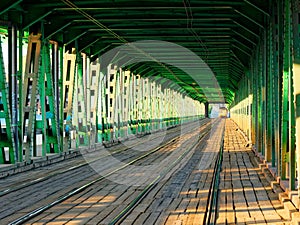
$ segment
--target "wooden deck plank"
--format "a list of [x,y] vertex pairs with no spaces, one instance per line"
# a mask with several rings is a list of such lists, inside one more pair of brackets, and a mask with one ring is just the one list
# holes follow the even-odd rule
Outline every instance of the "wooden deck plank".
[[219,203],[217,224],[281,224],[290,223],[289,219],[285,216],[277,196],[272,191],[269,183],[262,173],[254,159],[255,156],[251,149],[246,147],[246,142],[243,136],[237,128],[236,124],[231,120],[227,118],[224,139],[224,147],[220,187]]

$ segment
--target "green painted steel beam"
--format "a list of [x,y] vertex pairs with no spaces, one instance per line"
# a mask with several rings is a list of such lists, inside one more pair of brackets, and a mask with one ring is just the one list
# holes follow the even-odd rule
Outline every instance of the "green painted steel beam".
[[[168,40],[188,48],[203,58],[214,71],[223,91],[228,87],[231,91],[235,85],[228,84],[229,80],[238,81],[243,75],[244,69],[249,67],[249,59],[252,55],[252,50],[257,44],[259,34],[256,30],[265,26],[264,18],[268,3],[260,3],[258,9],[254,2],[235,1],[200,1],[192,2],[190,8],[193,12],[193,19],[186,14],[186,9],[181,2],[166,2],[156,1],[146,2],[141,5],[135,2],[85,1],[76,1],[76,10],[61,2],[55,0],[51,2],[41,2],[35,1],[35,5],[25,1],[17,6],[25,9],[24,13],[24,20],[19,24],[25,24],[25,29],[37,26],[40,20],[45,21],[45,38],[53,39],[62,44],[67,44],[69,49],[74,46],[77,39],[79,50],[91,55],[92,60],[101,54],[128,41],[134,41],[146,38],[154,38],[160,40]],[[191,85],[185,74],[172,72],[182,80],[187,80],[186,84]],[[163,71],[153,68],[165,76],[172,76],[172,73],[168,75],[168,71]],[[222,61],[214,56],[209,56],[211,53],[222,56]],[[150,76],[157,73],[148,70],[145,75]],[[225,55],[223,50],[234,52]],[[83,16],[82,12],[88,13],[88,18]],[[106,33],[115,34],[113,38]],[[179,84],[183,82],[176,80]],[[210,13],[211,9],[215,13]],[[5,16],[10,16],[4,12]]]
[[[295,129],[295,134],[296,154],[297,184],[299,188],[300,180],[300,175],[299,171],[300,165],[300,84],[299,80],[300,68],[300,41],[299,37],[300,31],[299,22],[300,24],[299,17],[299,5],[297,5],[297,2],[292,2],[293,23],[293,50],[294,48],[293,55],[293,71],[292,69],[293,74],[293,78],[294,100],[294,107]],[[298,187],[298,196],[300,196],[300,190]]]
[[68,22],[70,23],[67,23],[60,27],[56,29],[52,33],[48,34],[47,35],[44,39],[49,39],[55,35],[56,34],[60,32],[64,32],[62,31],[73,23],[72,22]]
[[246,31],[254,37],[257,37],[255,38],[259,39],[259,35],[257,34],[253,31],[241,24],[236,21],[233,20],[233,23],[237,25],[239,27]]
[[40,15],[32,21],[31,21],[27,24],[22,27],[22,28],[24,31],[31,27],[32,25],[36,24],[36,23],[41,21],[46,17],[51,14],[52,14],[53,11],[49,11]]
[[238,50],[243,53],[243,54],[249,56],[247,57],[251,57],[251,54],[244,50],[234,44],[231,46],[235,48]]
[[284,11],[285,15],[284,26],[284,44],[283,67],[282,90],[282,107],[281,112],[282,110],[281,135],[281,177],[282,179],[286,179],[286,164],[291,161],[290,160],[288,154],[287,156],[288,148],[288,142],[289,144],[288,136],[288,132],[290,132],[288,124],[289,124],[289,88],[290,66],[290,48],[291,40],[290,31],[291,33],[290,26],[289,4],[288,0],[285,0],[285,4]]
[[86,32],[81,32],[77,35],[71,39],[66,41],[65,45],[69,45],[70,43],[74,42],[80,38],[81,37],[88,34],[88,31],[84,31]]
[[[22,94],[23,87],[23,83],[22,85],[23,79],[22,75],[23,73],[23,59],[24,58],[20,57],[18,59],[19,64],[18,67],[18,77],[17,77],[19,85],[18,86],[19,101],[18,102],[20,106],[24,105],[23,104],[23,92]],[[23,108],[19,106],[18,118],[19,116],[18,125],[18,133],[19,137],[23,137],[24,136],[23,131],[23,117],[22,119],[23,112]],[[19,144],[18,161],[21,162],[23,161],[23,142],[22,138],[18,138],[19,140]],[[23,37],[24,33],[21,28],[19,32],[19,39],[18,37],[19,46],[22,46],[23,44]],[[18,50],[19,56],[22,55],[23,55],[23,48],[18,47],[20,48]],[[19,17],[22,18],[22,17],[23,16]]]
[[19,0],[15,2],[10,5],[5,7],[1,12],[0,10],[0,16],[5,13],[9,11],[9,10],[14,8],[16,6],[20,4],[23,0]]
[[[136,9],[142,9],[148,6],[153,8],[155,6],[150,6],[148,5],[154,3],[160,3],[155,7],[158,8],[172,8],[170,7],[169,6],[169,2],[153,1],[152,1],[146,5],[148,3],[146,2],[144,7],[139,5],[137,7],[136,2],[132,2],[124,1],[125,5],[121,8]],[[241,6],[245,4],[243,2],[223,1],[201,1],[201,3],[207,5],[218,6],[222,8],[224,7],[235,6]],[[69,8],[66,8],[66,4],[65,4],[61,1],[57,1],[59,2],[42,2],[38,4],[36,4],[35,8],[55,7],[55,6],[67,9],[69,10]],[[120,9],[120,6],[117,6],[110,1],[106,0],[102,0],[100,3],[101,7],[97,8],[104,9],[109,9],[107,10],[115,9],[116,11]],[[93,10],[95,5],[95,1],[91,1],[85,0],[83,1],[79,1],[76,3],[78,6],[82,6],[81,8],[89,9]],[[183,8],[181,2],[177,2],[179,6],[171,6],[174,7],[179,7]]]
[[[135,6],[122,6],[123,11],[128,10],[134,10],[140,13],[144,13],[144,11],[139,11],[141,10],[148,9],[153,11],[154,9],[155,11],[160,10],[165,11],[169,9],[174,10],[185,10],[185,9],[180,3],[180,6],[171,6],[167,5],[161,6],[136,6],[136,3]],[[110,11],[114,10],[117,12],[112,14],[119,14],[118,12],[120,9],[120,7],[109,7],[106,3],[104,7],[80,7],[81,10],[92,11],[97,11],[101,10],[106,11],[104,10]],[[197,6],[191,7],[196,10],[196,9],[205,11],[209,9],[230,9],[233,7],[227,5],[223,6]],[[57,6],[57,10],[62,11],[73,11],[76,9],[69,7],[62,7],[58,8]],[[82,2],[84,4],[85,2],[86,1]],[[95,1],[94,4],[95,6]]]
[[[12,124],[11,117],[11,113],[9,101],[9,97],[8,88],[6,80],[6,75],[5,71],[3,55],[2,50],[2,44],[1,35],[0,37],[0,94],[1,92],[0,101],[0,134],[0,164],[9,163],[13,163],[15,162],[15,158],[13,142],[13,135],[11,124]],[[6,153],[5,152],[6,148],[8,148],[8,157],[6,157]],[[8,161],[5,159],[8,158]]]
[[39,78],[39,91],[40,97],[41,107],[43,122],[42,130],[44,135],[45,135],[43,144],[44,156],[48,153],[59,153],[61,149],[60,148],[60,144],[58,135],[59,133],[59,128],[57,122],[57,113],[54,94],[54,84],[52,76],[51,68],[50,51],[50,47],[48,43],[44,43],[42,48],[41,61],[41,66]]
[[250,16],[248,16],[238,10],[234,9],[234,12],[238,13],[240,15],[250,21],[255,24],[262,29],[264,29],[264,26],[260,23],[258,22],[254,19],[250,18]]
[[78,119],[82,122],[78,122],[78,134],[82,136],[82,137],[81,145],[88,145],[88,134],[87,130],[86,111],[86,103],[85,101],[84,90],[83,71],[83,60],[79,52],[77,52],[76,61],[77,71],[77,75],[78,101],[73,103],[74,104],[80,105],[80,110],[78,107],[78,111],[73,113],[77,113],[78,115]]
[[252,3],[247,0],[242,0],[254,8],[258,11],[262,13],[268,17],[270,17],[269,13],[268,13],[264,10]]
[[256,46],[256,43],[254,41],[247,37],[243,34],[241,34],[241,33],[236,31],[232,29],[232,33],[236,34],[237,35],[245,40],[249,42],[254,46]]
[[[94,15],[95,18],[99,19],[103,22],[110,23],[108,22],[114,23],[118,22],[119,23],[127,23],[139,21],[140,22],[154,22],[158,21],[169,22],[179,21],[179,22],[183,21],[185,22],[189,20],[185,15],[180,16],[178,15],[174,17],[174,14],[173,16],[165,17],[147,18],[140,16],[141,17],[136,17],[133,15],[127,15],[127,17],[124,17],[125,15],[121,17],[117,17],[119,18],[113,17],[108,18],[107,16],[106,18],[104,14],[99,14],[98,17]],[[211,21],[215,20],[222,21],[228,21],[232,18],[237,18],[240,16],[233,14],[228,14],[230,13],[225,14],[217,13],[215,14],[201,13],[201,18],[196,17],[192,20],[195,21]],[[72,21],[79,23],[89,23],[90,21],[91,20],[85,19],[81,19],[82,17],[74,15],[68,14],[66,14],[62,17],[65,19],[75,19]]]
[[33,35],[33,34],[28,37],[28,52],[26,58],[25,71],[23,80],[22,93],[23,97],[22,102],[22,121],[23,135],[22,139],[24,140],[26,135],[26,141],[24,141],[23,146],[25,153],[25,161],[29,163],[32,156],[36,156],[36,116],[38,89],[38,80],[39,70],[40,64],[39,64],[41,45],[41,39],[40,41],[41,34]]
[[273,70],[274,72],[274,67],[273,63],[274,61],[273,56],[274,58],[273,33],[273,28],[271,24],[268,26],[267,33],[267,38],[268,64],[267,85],[267,112],[266,110],[267,116],[267,147],[267,151],[269,152],[267,160],[272,163],[273,166],[275,166],[276,158],[276,150],[273,143],[274,143],[274,127],[273,122],[274,124],[273,117],[274,113],[273,96],[274,77]]
[[292,1],[290,0],[286,0],[285,3],[285,11],[286,19],[285,17],[286,27],[286,34],[288,34],[289,35],[285,38],[289,38],[289,63],[289,76],[288,89],[289,91],[288,96],[289,94],[288,100],[289,116],[288,120],[289,120],[288,128],[289,132],[288,137],[289,162],[289,186],[290,190],[295,190],[296,184],[295,186],[296,172],[296,160],[295,137],[295,119],[294,96],[293,73],[292,69],[293,65],[293,60],[291,46],[293,45],[292,32],[292,26],[293,28],[292,19]]

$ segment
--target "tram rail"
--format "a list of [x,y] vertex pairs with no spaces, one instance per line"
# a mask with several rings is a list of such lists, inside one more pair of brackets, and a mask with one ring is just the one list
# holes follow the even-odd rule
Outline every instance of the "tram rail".
[[[89,162],[85,161],[84,162],[66,169],[60,170],[56,172],[50,174],[46,173],[46,175],[38,177],[38,178],[31,180],[27,182],[22,182],[18,185],[13,187],[7,187],[0,190],[0,197],[29,186],[49,179],[58,175],[66,173],[73,170],[78,169],[82,167],[87,166],[91,163],[96,162],[102,159],[107,156],[104,155],[97,158]],[[144,136],[140,136],[138,142],[135,141],[133,144],[128,144],[124,145],[121,141],[118,145],[113,145],[108,147],[110,154],[114,155],[131,149],[136,147],[141,146],[146,143],[149,142],[149,139],[142,140]],[[181,126],[172,127],[172,129],[168,129],[168,134],[167,132],[168,137],[165,138],[165,142],[167,142],[176,138],[175,136],[181,128],[184,131],[188,126],[190,130],[191,126],[193,131],[196,127],[193,127],[193,122],[189,122],[191,123],[182,124]],[[160,137],[159,133],[156,133],[153,138],[150,137],[152,135],[147,135],[149,136],[151,141],[157,139],[161,138]],[[208,121],[205,119],[197,122],[196,123],[200,122],[200,125]],[[93,151],[97,151],[102,149],[97,148]],[[41,167],[43,168],[36,168],[41,170],[46,167]],[[48,167],[50,166],[52,165],[48,165]]]
[[[17,219],[10,223],[11,224],[21,224],[32,218],[35,216],[40,214],[46,210],[54,206],[76,194],[79,193],[84,190],[88,187],[102,180],[107,176],[116,172],[129,165],[133,164],[146,157],[156,152],[178,139],[178,137],[175,137],[168,141],[162,145],[145,154],[134,159],[129,162],[124,166],[118,168],[108,173],[104,176],[102,176],[97,179],[93,180],[93,181],[79,187],[57,198],[57,199],[46,205],[38,208]],[[44,179],[45,180],[51,178],[52,176],[38,180],[37,178],[36,182],[38,182]],[[206,120],[204,120],[200,123],[208,124],[209,122]],[[15,191],[18,189],[14,189],[6,192],[11,192]],[[79,165],[76,168],[80,168],[81,167],[85,165]],[[30,183],[29,181],[28,186],[32,185],[31,181]],[[95,159],[94,161],[101,160],[99,159]],[[62,170],[59,174],[64,172]],[[74,168],[69,169],[71,170],[74,169]],[[24,185],[23,187],[19,187],[21,188],[25,187]],[[174,133],[176,133],[175,130]],[[65,172],[69,170],[64,171]],[[189,128],[191,127],[190,125]]]

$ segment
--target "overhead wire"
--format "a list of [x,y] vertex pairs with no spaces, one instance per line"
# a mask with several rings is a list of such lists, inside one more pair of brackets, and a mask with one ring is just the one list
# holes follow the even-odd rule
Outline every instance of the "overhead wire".
[[101,23],[93,17],[91,16],[87,13],[75,5],[75,4],[68,0],[60,0],[82,15],[101,28],[106,31],[119,40],[124,43],[128,43],[129,42],[122,37],[113,31],[103,24]]
[[[117,39],[131,47],[149,58],[153,61],[160,65],[161,67],[166,69],[169,73],[173,75],[173,76],[177,82],[181,83],[185,83],[177,77],[171,69],[164,64],[160,62],[154,57],[150,55],[141,49],[129,42],[124,38],[116,33],[106,26],[90,15],[81,9],[69,0],[60,0],[64,3],[82,15],[95,24],[99,27],[107,32]],[[191,96],[192,92],[190,95]]]
[[[183,5],[184,5],[187,18],[187,27],[188,29],[193,35],[200,44],[204,50],[205,52],[204,60],[208,60],[209,55],[209,51],[207,47],[203,42],[197,32],[194,30],[193,25],[193,20],[194,20],[192,8],[190,2],[190,0],[183,0]],[[216,89],[219,90],[218,92],[219,96],[223,96],[223,94],[221,94],[219,88],[218,89],[217,84],[215,84]]]
[[[207,47],[203,42],[200,37],[194,29],[193,27],[193,23],[194,17],[193,19],[193,14],[190,2],[189,0],[183,0],[183,3],[185,10],[187,18],[187,28],[189,32],[193,35],[202,48],[203,50],[204,48],[204,59],[208,60],[208,51]],[[193,88],[197,93],[201,95],[202,93],[198,92],[200,91],[194,87]]]
[[203,42],[197,32],[194,30],[193,25],[193,21],[194,19],[192,9],[190,2],[190,0],[183,0],[183,5],[184,5],[187,18],[187,28],[192,34],[200,44],[203,49],[204,49],[205,53],[204,59],[208,59],[208,55],[209,51],[207,47]]

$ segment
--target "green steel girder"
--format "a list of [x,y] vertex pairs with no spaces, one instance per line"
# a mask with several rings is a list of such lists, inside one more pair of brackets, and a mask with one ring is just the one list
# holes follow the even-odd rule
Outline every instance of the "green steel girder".
[[79,38],[83,37],[83,36],[88,34],[88,31],[82,32],[81,33],[80,31],[76,33],[76,35],[69,39],[70,38],[65,38],[65,45],[68,45],[72,43],[72,42],[76,43],[74,42],[78,41]]
[[57,153],[61,151],[60,146],[58,134],[59,134],[59,128],[57,122],[57,114],[55,101],[54,96],[54,85],[52,77],[51,68],[50,51],[50,47],[48,43],[44,43],[41,54],[41,62],[39,78],[39,87],[40,103],[42,116],[41,127],[36,126],[41,129],[43,134],[42,153],[43,156],[46,156],[46,153]]
[[[256,140],[257,140],[256,126],[257,122],[257,95],[255,94],[253,94],[252,102],[252,106],[251,111],[252,109],[251,116],[252,114],[251,132],[251,137],[252,141],[250,141],[254,144],[257,144]],[[254,64],[254,59],[251,59],[251,64],[250,71],[249,71],[251,76],[250,76],[252,87],[252,93],[257,93],[257,85],[255,77],[255,73]]]
[[[150,8],[152,9],[165,7],[166,8],[176,8],[176,5],[170,6],[169,3],[158,1],[152,1],[146,2],[141,6],[136,4],[136,2],[130,2],[126,1],[126,6],[123,7],[126,9],[130,9],[135,10],[139,9],[142,10],[146,8]],[[204,0],[200,2],[206,7],[210,6],[214,6],[209,8],[212,8],[230,6],[243,6],[246,4],[241,1],[242,2],[235,2],[223,0],[224,1],[206,1]],[[34,6],[38,8],[53,7],[58,6],[62,8],[66,7],[66,6],[63,2],[59,1],[60,2],[42,2]],[[84,1],[75,1],[75,3],[79,6],[86,7],[86,9],[90,9],[92,10],[95,6],[96,1],[95,0],[91,0],[91,1],[86,0]],[[111,3],[111,2],[107,0],[103,0],[101,6],[104,9],[110,10],[114,9],[116,10],[119,8],[114,5],[110,6],[107,4]],[[181,7],[181,1],[175,1],[175,3],[180,4]],[[157,2],[157,6],[153,6],[153,2]]]
[[282,101],[281,136],[281,178],[286,180],[286,164],[289,160],[286,155],[288,151],[288,138],[289,128],[288,123],[289,125],[289,85],[290,69],[291,52],[290,49],[291,40],[290,17],[289,0],[285,0],[284,3],[285,20],[284,27],[284,53],[283,57],[284,61],[283,67],[282,90]]
[[[61,75],[62,73],[61,82],[61,94],[60,98],[63,100],[60,103],[60,114],[61,122],[60,126],[61,130],[61,136],[65,138],[61,138],[61,144],[64,150],[69,148],[71,144],[71,131],[73,130],[72,123],[74,119],[72,116],[74,92],[74,84],[76,79],[77,79],[75,67],[76,67],[76,55],[71,52],[64,53],[61,48],[61,63],[64,63],[61,67]],[[76,115],[78,114],[73,114]]]
[[[296,165],[296,161],[295,156],[296,158],[295,145],[295,119],[294,98],[293,77],[293,73],[292,68],[293,68],[292,45],[293,45],[292,38],[292,26],[293,28],[292,19],[292,9],[291,11],[292,4],[292,0],[286,0],[285,3],[285,47],[284,52],[285,50],[284,61],[284,74],[288,72],[288,87],[287,85],[288,93],[288,132],[289,132],[287,136],[288,140],[289,164],[289,186],[290,190],[295,190]],[[283,105],[285,105],[285,101],[284,99]],[[282,116],[285,116],[284,112]]]
[[49,32],[49,30],[47,36],[44,37],[44,39],[49,39],[53,37],[51,36],[57,35],[55,34],[59,33],[72,24],[72,22],[68,22],[70,23],[67,23],[58,28],[54,30],[52,31],[54,32]]
[[260,43],[257,49],[255,57],[255,63],[253,73],[253,84],[255,87],[253,91],[255,97],[255,101],[256,105],[254,106],[255,114],[255,126],[254,126],[256,130],[255,133],[256,140],[255,141],[256,146],[259,152],[263,154],[265,153],[264,150],[265,150],[263,144],[263,120],[262,116],[263,106],[263,99],[262,92],[263,84],[262,80],[263,74],[263,62],[262,64],[263,56],[263,43]]
[[276,166],[279,167],[279,160],[280,156],[279,152],[280,148],[280,100],[279,86],[280,88],[279,81],[279,66],[278,64],[279,60],[279,56],[278,51],[274,50],[277,49],[275,48],[280,49],[279,43],[280,44],[282,43],[278,41],[278,39],[276,35],[276,31],[277,27],[275,14],[276,10],[274,5],[271,10],[272,19],[271,19],[270,23],[270,27],[274,29],[272,29],[272,35],[271,33],[272,39],[270,40],[273,44],[273,61],[272,66],[273,64],[273,85],[272,87],[273,91],[272,96],[273,94],[273,103],[272,101],[274,113],[273,115],[274,137],[274,150],[272,149],[273,153],[271,154],[276,156],[272,158],[272,166]]
[[274,58],[273,51],[273,26],[269,25],[269,26],[266,32],[267,32],[267,47],[268,55],[267,53],[268,61],[267,88],[267,108],[266,112],[267,116],[267,134],[266,138],[267,140],[266,144],[267,154],[266,160],[271,161],[273,166],[275,166],[276,158],[276,150],[273,143],[274,141],[274,125],[273,117],[274,113],[273,96],[274,74],[274,64],[273,66],[274,61],[273,56]]
[[238,32],[233,29],[231,29],[231,31],[234,35],[235,34],[240,37],[244,40],[245,40],[250,43],[251,43],[253,47],[256,46],[255,40],[250,39],[252,38],[247,37],[243,34],[240,33],[242,32]]
[[2,6],[0,8],[4,10],[2,10],[0,11],[0,15],[4,14],[5,13],[11,9],[12,9],[24,0],[19,0],[14,2],[10,1],[6,1],[4,6],[0,5]]
[[249,34],[250,34],[257,39],[259,39],[259,35],[255,33],[255,31],[250,30],[250,29],[236,21],[233,20],[233,23],[237,26],[233,26],[236,27],[243,28],[241,29],[245,31]]
[[[258,11],[262,13],[268,17],[270,16],[267,12],[260,7],[259,7],[256,5],[247,0],[243,0],[243,1]],[[259,3],[261,4],[263,2],[260,1]],[[257,2],[256,3],[257,5]]]
[[[2,49],[2,45],[1,36],[0,39],[0,95],[0,135],[0,164],[7,163],[13,163],[16,161],[15,160],[12,131],[11,126],[11,116],[9,100],[9,96],[7,84],[6,79],[4,63]],[[9,160],[7,162],[5,152],[5,148],[8,148],[9,157],[8,155]]]
[[[292,49],[294,49],[294,44],[299,42],[292,38],[292,34],[298,38],[298,25],[295,32],[295,23],[291,21],[292,15],[291,0],[284,0],[272,5],[270,12],[271,17],[266,27],[262,33],[260,40],[250,61],[250,70],[245,70],[245,75],[242,80],[238,85],[239,89],[235,91],[236,93],[235,101],[232,106],[245,99],[252,92],[252,105],[247,109],[252,109],[251,115],[252,119],[252,128],[250,132],[252,141],[255,145],[256,149],[264,155],[266,160],[272,163],[272,166],[276,166],[281,179],[289,178],[289,189],[294,191],[295,187],[296,166],[295,151],[295,114],[294,93],[295,77],[293,77],[293,66],[298,71],[298,67],[297,63],[293,65]],[[243,63],[239,63],[239,67],[230,66],[229,72],[234,74],[229,77],[238,76],[243,76]],[[239,114],[246,115],[245,107],[238,111]],[[232,63],[239,57],[235,56],[230,62]],[[293,16],[297,18],[299,10]],[[298,49],[294,51],[296,59]]]
[[[32,33],[28,38],[28,49],[26,59],[25,73],[24,75],[22,88],[23,88],[22,92],[23,96],[22,101],[22,119],[23,135],[22,139],[26,137],[26,141],[22,144],[25,151],[25,161],[30,162],[32,156],[35,156],[36,152],[36,144],[35,146],[36,138],[35,132],[36,124],[36,115],[38,87],[39,69],[39,63],[41,47],[41,39],[40,41],[41,34],[34,35]],[[26,123],[28,119],[28,124]]]
[[78,121],[73,120],[72,122],[75,124],[77,132],[78,132],[78,136],[75,136],[79,139],[77,140],[78,144],[81,144],[86,146],[89,144],[88,141],[89,140],[88,136],[87,127],[86,106],[84,87],[83,74],[84,73],[83,68],[83,63],[85,63],[80,53],[77,50],[76,55],[76,61],[75,90],[76,88],[74,95],[75,94],[73,101],[73,115],[77,113]]
[[[299,22],[300,24],[299,17],[300,8],[297,1],[293,2],[292,1],[293,25],[293,57],[293,78],[294,100],[294,104],[295,132],[296,155],[297,174],[298,186],[299,188],[300,180],[299,178],[300,176],[299,170],[300,166],[300,134],[300,85],[299,78],[300,66],[299,68],[300,62],[300,41],[299,37],[300,31]],[[300,190],[298,187],[298,197],[300,194]]]
[[[169,71],[162,67],[158,65],[153,66],[154,63],[148,63],[146,64],[141,64],[141,66],[138,65],[140,64],[135,64],[134,66],[130,66],[126,68],[129,69],[133,71],[138,74],[140,74],[144,76],[156,76],[156,74],[160,74],[162,77],[170,79],[173,81],[175,81],[179,86],[183,87],[189,84],[190,83],[195,83],[195,81],[191,78],[189,77],[187,80],[187,76],[184,76],[181,71],[179,74],[181,75],[176,75],[176,72],[180,71],[177,68],[169,66],[168,68],[173,72],[171,73],[169,73]],[[191,89],[186,89],[189,94],[192,94],[191,90],[196,90],[196,92],[200,92],[191,86]],[[147,75],[147,73],[155,73],[152,75]],[[164,77],[163,74],[166,73],[166,74]],[[146,75],[144,74],[145,72],[146,74]]]
[[262,29],[264,29],[264,25],[263,27],[262,23],[258,22],[253,18],[252,19],[250,15],[246,15],[246,14],[241,12],[241,11],[234,9],[234,13],[235,12],[245,18],[249,21],[253,23]]
[[91,42],[86,44],[86,45],[81,47],[79,50],[79,52],[83,52],[84,50],[88,49],[92,46],[99,41],[100,41],[100,38],[96,38],[96,39],[91,41]]
[[[148,39],[166,40],[180,44],[190,49],[203,58],[207,57],[203,52],[213,53],[215,55],[221,55],[222,49],[228,52],[234,52],[233,60],[228,53],[224,64],[208,59],[207,63],[214,71],[224,93],[230,85],[226,85],[229,80],[239,81],[245,73],[238,71],[232,63],[225,63],[234,60],[239,62],[243,68],[249,68],[249,60],[258,42],[258,38],[268,16],[267,10],[271,4],[267,1],[263,2],[255,0],[247,1],[243,0],[233,1],[226,0],[220,1],[195,1],[190,3],[188,8],[180,0],[173,0],[169,2],[159,1],[144,1],[142,5],[138,2],[118,1],[112,2],[107,0],[99,1],[89,1],[77,0],[71,2],[78,7],[77,11],[70,7],[65,0],[56,0],[49,2],[43,2],[36,0],[15,1],[11,0],[6,3],[0,3],[3,8],[0,15],[0,19],[16,21],[25,29],[38,26],[43,19],[45,30],[45,38],[55,40],[62,44],[67,44],[68,49],[75,46],[77,40],[79,50],[91,55],[93,60],[99,55],[127,41],[134,41]],[[80,9],[96,20],[90,21],[81,14]],[[9,17],[16,16],[16,9],[24,20]],[[186,9],[192,12],[193,18],[186,13]],[[186,75],[182,73],[182,78]],[[117,35],[110,36],[113,33]],[[193,95],[197,95],[197,91]]]
[[283,63],[279,62],[283,60],[284,50],[284,17],[281,15],[284,15],[284,9],[283,5],[284,1],[278,1],[274,10],[276,15],[277,15],[277,21],[275,21],[275,27],[278,33],[276,41],[277,48],[276,55],[276,63],[275,63],[278,74],[276,85],[278,88],[278,95],[275,95],[276,97],[278,107],[277,108],[278,118],[277,116],[278,133],[277,137],[279,138],[277,142],[278,146],[277,157],[278,163],[277,161],[278,174],[281,175],[282,165],[284,163],[282,159],[282,147],[281,149],[282,143],[281,138],[282,132],[281,134],[282,120],[282,111],[283,91]]

